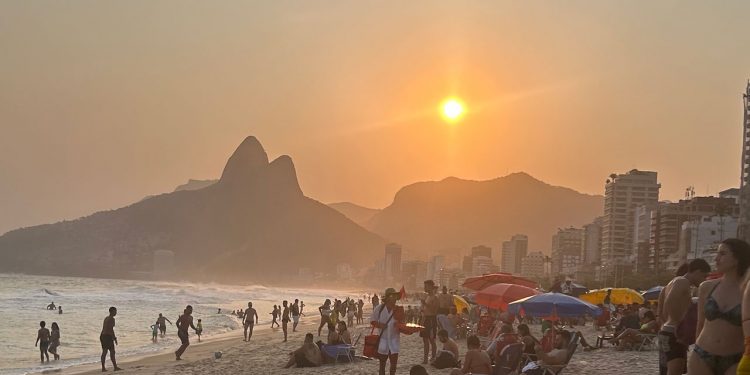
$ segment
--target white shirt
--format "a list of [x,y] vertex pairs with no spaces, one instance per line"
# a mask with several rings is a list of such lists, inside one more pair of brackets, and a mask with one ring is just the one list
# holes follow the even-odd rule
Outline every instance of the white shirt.
[[395,309],[389,311],[385,304],[381,304],[374,309],[371,318],[371,322],[378,322],[384,324],[388,321],[386,328],[382,330],[382,333],[378,349],[378,353],[384,355],[399,353],[400,341],[400,335],[397,321],[391,317],[395,311]]

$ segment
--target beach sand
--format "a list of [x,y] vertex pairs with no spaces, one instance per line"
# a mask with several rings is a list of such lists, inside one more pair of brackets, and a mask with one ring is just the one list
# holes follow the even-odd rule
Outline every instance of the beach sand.
[[[303,318],[296,333],[290,333],[288,342],[284,343],[282,330],[264,327],[257,329],[250,343],[242,342],[242,332],[233,332],[221,337],[190,346],[180,362],[176,361],[172,352],[145,357],[123,359],[119,364],[126,370],[118,373],[157,374],[337,374],[342,375],[365,374],[378,374],[378,362],[373,360],[358,360],[352,363],[326,365],[316,368],[282,369],[288,358],[288,353],[301,345],[305,333],[317,331],[317,318]],[[606,343],[604,348],[588,352],[579,347],[571,362],[563,372],[569,374],[651,374],[658,373],[658,356],[656,350],[642,351],[617,351]],[[418,334],[408,336],[403,335],[401,339],[401,350],[397,374],[408,374],[412,365],[422,363],[422,342]],[[69,374],[101,374],[98,365],[77,367],[60,372]],[[596,332],[589,326],[578,327],[591,344],[596,343]],[[359,333],[367,334],[370,330],[364,324],[353,329],[354,337]],[[450,370],[438,370],[428,367],[429,374],[448,374]],[[466,349],[465,340],[458,340],[462,355]],[[533,334],[538,336],[541,326],[531,326]],[[222,358],[215,360],[212,355],[217,351],[223,352]],[[361,355],[361,340],[356,353]],[[111,371],[111,364],[108,360],[107,365]],[[196,338],[191,335],[191,342]]]

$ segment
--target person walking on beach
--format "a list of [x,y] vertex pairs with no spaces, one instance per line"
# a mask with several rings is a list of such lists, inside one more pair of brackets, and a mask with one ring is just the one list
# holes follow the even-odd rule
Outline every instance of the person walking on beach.
[[202,320],[198,318],[196,328],[196,333],[198,337],[199,342],[201,342],[201,336],[203,329],[202,324]]
[[364,301],[361,299],[359,299],[357,305],[357,318],[356,323],[358,324],[362,324],[363,322],[363,311]]
[[703,282],[710,271],[710,267],[705,260],[699,258],[693,260],[689,263],[687,273],[676,277],[667,284],[660,294],[659,302],[660,319],[664,322],[658,334],[660,347],[659,360],[660,375],[682,375],[686,369],[687,352],[689,344],[679,341],[677,335],[677,328],[685,317],[687,312],[691,305],[691,286],[697,287]]
[[61,358],[58,354],[57,349],[60,344],[60,330],[58,324],[54,321],[51,326],[51,332],[49,344],[48,352],[54,354],[54,360],[58,360]]
[[300,300],[296,299],[295,300],[291,307],[291,312],[293,324],[293,332],[296,332],[296,329],[298,325],[300,318],[300,310],[299,301]]
[[178,331],[178,336],[181,341],[181,345],[175,353],[176,360],[181,360],[181,356],[185,351],[190,344],[189,341],[188,328],[192,328],[195,332],[197,329],[193,324],[193,319],[192,315],[193,309],[191,305],[187,305],[184,311],[184,314],[179,317],[176,323]]
[[114,331],[115,323],[115,317],[117,313],[117,309],[114,307],[109,307],[109,315],[103,320],[103,327],[100,336],[100,342],[102,350],[101,359],[102,372],[106,372],[105,364],[107,352],[109,352],[111,361],[115,371],[123,370],[117,366],[115,355],[115,346],[117,343],[117,338]]
[[248,307],[245,313],[244,322],[243,327],[244,325],[244,340],[245,342],[249,341],[252,336],[253,332],[254,326],[258,321],[258,317],[257,312],[252,306],[252,302],[248,302]]
[[282,328],[284,335],[284,342],[287,342],[288,330],[288,323],[290,319],[289,316],[289,310],[288,303],[285,299],[282,304],[283,308],[282,315]]
[[318,336],[320,336],[322,328],[330,322],[332,321],[330,317],[332,313],[331,307],[331,303],[330,299],[326,299],[323,305],[319,307],[319,311],[321,316],[321,321],[318,330]]
[[400,348],[400,334],[398,324],[403,323],[404,315],[403,307],[396,306],[396,302],[400,297],[400,293],[393,288],[387,288],[383,296],[384,303],[374,309],[370,321],[372,326],[378,329],[380,333],[380,338],[378,346],[379,371],[379,375],[385,375],[386,362],[390,361],[389,375],[395,375],[397,369],[398,355]]
[[165,337],[166,329],[166,322],[170,322],[170,326],[174,324],[167,318],[162,315],[162,313],[159,313],[159,315],[157,319],[157,325],[158,323],[160,333],[162,338]]
[[433,280],[424,280],[424,290],[427,294],[427,297],[421,301],[423,320],[422,324],[425,328],[421,330],[420,335],[423,339],[424,351],[423,364],[428,364],[428,354],[432,354],[430,358],[434,360],[437,348],[436,345],[437,323],[437,311],[439,307],[439,302],[437,296],[435,295],[436,287]]
[[41,363],[45,363],[45,356],[48,363],[49,359],[48,349],[50,341],[50,332],[46,327],[45,329],[46,323],[45,321],[40,321],[40,327],[35,344],[35,347],[39,346],[40,352]]
[[279,310],[277,305],[274,305],[273,307],[273,311],[270,313],[268,314],[272,315],[272,319],[271,328],[275,327],[274,326],[275,323],[278,328],[279,326],[277,319],[279,314]]

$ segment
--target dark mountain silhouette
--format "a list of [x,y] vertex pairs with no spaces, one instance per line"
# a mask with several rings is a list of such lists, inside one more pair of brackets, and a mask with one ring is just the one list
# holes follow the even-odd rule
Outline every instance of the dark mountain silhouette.
[[328,205],[344,215],[354,222],[364,226],[373,218],[373,217],[382,210],[364,207],[353,203],[347,202],[339,202],[337,203],[332,203],[328,204]]
[[[219,182],[197,190],[182,190],[152,197],[120,209],[97,213],[81,219],[11,231],[0,237],[0,271],[89,276],[127,277],[136,272],[150,272],[154,267],[154,253],[159,250],[172,251],[178,279],[254,282],[294,282],[300,267],[309,267],[314,270],[331,272],[337,263],[344,262],[360,267],[371,263],[373,251],[382,252],[384,243],[382,239],[361,227],[326,205],[304,196],[299,186],[291,158],[283,155],[270,163],[260,143],[253,137],[247,137],[229,159]],[[168,260],[159,266],[170,269]]]
[[551,238],[558,228],[584,225],[603,213],[603,197],[582,194],[567,188],[552,186],[536,179],[525,173],[515,173],[507,176],[487,181],[471,181],[450,177],[438,182],[421,182],[406,186],[397,193],[392,204],[373,217],[365,226],[389,241],[399,242],[411,255],[420,256],[436,253],[441,253],[454,257],[476,245],[482,244],[497,248],[514,234],[521,233],[529,236],[529,249],[550,252]]

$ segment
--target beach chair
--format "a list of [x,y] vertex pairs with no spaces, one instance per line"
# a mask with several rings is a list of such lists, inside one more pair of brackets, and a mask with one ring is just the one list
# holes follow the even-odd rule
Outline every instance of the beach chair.
[[514,343],[516,344],[511,344],[504,347],[496,360],[496,363],[493,367],[493,371],[492,375],[513,375],[517,374],[521,364],[524,345],[523,343]]
[[641,334],[639,335],[642,339],[639,345],[634,348],[638,351],[649,350],[658,348],[658,335],[654,334]]
[[541,375],[557,375],[561,373],[564,368],[568,365],[571,359],[577,348],[579,341],[579,336],[574,332],[572,332],[572,338],[568,348],[568,355],[566,360],[564,364],[560,365],[549,365],[543,364],[539,366],[545,371]]

